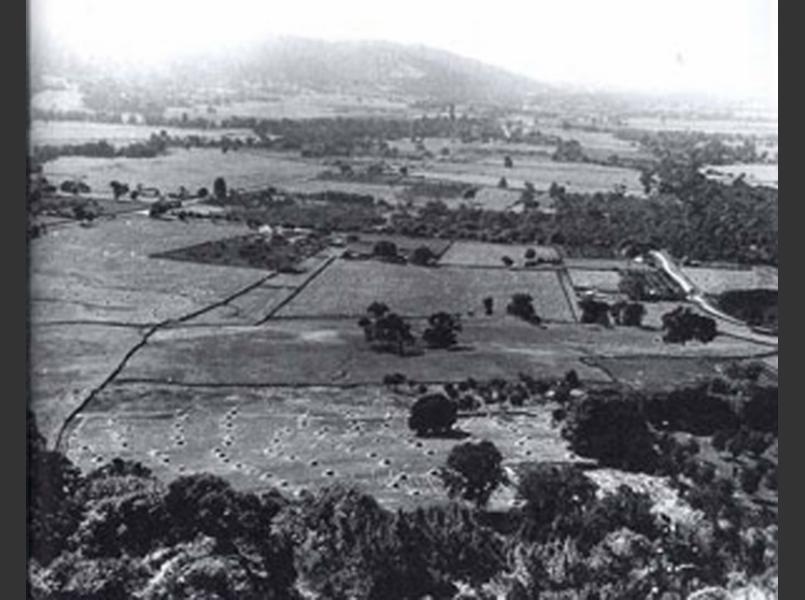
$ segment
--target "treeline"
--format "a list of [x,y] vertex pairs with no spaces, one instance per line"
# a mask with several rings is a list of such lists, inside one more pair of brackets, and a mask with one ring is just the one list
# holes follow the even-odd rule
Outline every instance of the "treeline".
[[118,148],[104,140],[79,144],[51,145],[35,146],[33,150],[33,160],[42,163],[55,159],[61,156],[80,156],[100,158],[115,158],[119,157],[132,158],[153,158],[166,153],[169,144],[167,140],[160,135],[152,134],[147,140],[140,142],[134,142]]

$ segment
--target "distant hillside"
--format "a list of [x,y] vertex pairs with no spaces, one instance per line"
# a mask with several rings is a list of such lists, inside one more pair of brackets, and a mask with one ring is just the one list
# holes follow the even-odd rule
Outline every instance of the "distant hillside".
[[[527,94],[550,92],[552,88],[508,71],[444,51],[418,46],[410,46],[384,42],[334,42],[295,38],[275,38],[225,55],[209,53],[176,61],[156,73],[136,73],[138,81],[144,76],[187,82],[191,85],[225,85],[239,87],[250,84],[306,89],[323,92],[336,91],[373,95],[397,95],[412,99],[432,100],[440,102],[520,102]],[[132,73],[118,65],[82,62],[51,47],[47,52],[34,52],[35,72],[94,78],[102,75],[120,79]]]

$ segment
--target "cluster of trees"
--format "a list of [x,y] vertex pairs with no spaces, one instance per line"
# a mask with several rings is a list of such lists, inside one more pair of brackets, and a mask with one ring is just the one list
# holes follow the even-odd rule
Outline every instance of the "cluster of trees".
[[627,296],[630,300],[650,302],[683,300],[685,296],[684,290],[669,276],[663,271],[655,269],[627,269],[622,271],[618,285],[619,291]]
[[530,294],[524,293],[516,293],[511,296],[510,302],[506,305],[506,312],[527,322],[536,325],[540,325],[543,321],[537,314],[533,305],[533,298]]
[[607,327],[611,326],[613,321],[618,325],[624,326],[641,327],[646,310],[642,303],[621,300],[611,304],[605,301],[589,296],[581,299],[578,304],[582,311],[581,322],[598,324]]
[[[713,484],[715,468],[699,455],[699,446],[690,436],[709,437],[714,448],[731,453],[734,460],[743,459],[761,463],[762,475],[771,470],[771,462],[763,456],[777,440],[777,387],[761,385],[749,379],[716,378],[696,384],[671,390],[646,393],[615,388],[589,389],[580,394],[555,396],[560,407],[554,412],[554,419],[562,424],[561,432],[576,453],[582,456],[597,459],[603,466],[677,477],[683,474],[696,483]],[[689,437],[684,444],[678,440],[680,431]]]
[[663,341],[667,343],[684,343],[695,340],[705,343],[712,341],[717,336],[717,324],[713,318],[697,314],[688,307],[678,305],[678,307],[662,315]]
[[[389,308],[386,304],[379,302],[373,302],[367,309],[365,314],[358,322],[364,333],[365,338],[374,350],[392,352],[404,357],[407,348],[413,349],[416,341],[409,322]],[[427,325],[421,335],[422,340],[427,347],[433,349],[447,349],[455,347],[458,342],[458,334],[462,329],[460,316],[441,311],[428,316]]]
[[717,297],[717,304],[723,311],[753,326],[767,328],[777,331],[779,325],[778,320],[778,291],[773,289],[754,289],[752,290],[729,290],[722,293]]
[[616,135],[621,138],[637,142],[645,149],[658,158],[668,158],[676,160],[689,160],[700,165],[724,165],[738,163],[755,163],[772,158],[758,154],[754,139],[741,136],[693,131],[660,131],[654,132],[638,130],[621,130]]
[[588,158],[585,154],[582,145],[576,140],[564,140],[560,138],[558,141],[557,147],[552,156],[552,160],[559,162],[580,162],[578,163],[588,162]]

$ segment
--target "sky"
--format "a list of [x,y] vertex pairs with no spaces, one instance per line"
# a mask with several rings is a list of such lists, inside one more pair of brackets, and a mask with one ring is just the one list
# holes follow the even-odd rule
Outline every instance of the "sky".
[[435,47],[487,62],[542,81],[624,91],[696,93],[735,99],[753,97],[777,104],[777,0],[446,0],[406,0],[395,2],[374,0],[108,0],[30,0],[30,27],[47,33],[85,56],[112,57],[155,65],[165,56],[185,54],[212,47],[224,49],[271,35],[289,35],[332,40],[376,39]]

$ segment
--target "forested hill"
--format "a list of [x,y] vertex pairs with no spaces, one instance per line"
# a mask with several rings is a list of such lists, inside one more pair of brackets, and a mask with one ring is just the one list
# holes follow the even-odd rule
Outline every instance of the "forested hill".
[[[411,46],[379,41],[325,41],[291,37],[269,39],[225,54],[206,53],[178,60],[158,73],[138,73],[137,76],[147,75],[185,81],[195,86],[228,86],[255,85],[307,90],[318,92],[344,92],[369,95],[395,96],[440,102],[521,102],[529,93],[550,92],[552,88],[530,79],[484,63],[444,51],[422,46]],[[126,77],[128,73],[121,65],[89,63],[68,56],[63,50],[52,47],[33,53],[35,71],[69,77],[110,76],[114,78]]]

